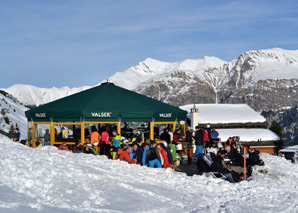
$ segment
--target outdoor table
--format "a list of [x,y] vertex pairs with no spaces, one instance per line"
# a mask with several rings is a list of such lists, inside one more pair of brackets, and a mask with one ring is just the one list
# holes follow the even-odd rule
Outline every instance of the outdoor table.
[[191,148],[183,147],[180,151],[180,157],[182,160],[182,154],[185,153],[188,155],[188,164],[191,164],[192,162],[192,156],[193,148]]

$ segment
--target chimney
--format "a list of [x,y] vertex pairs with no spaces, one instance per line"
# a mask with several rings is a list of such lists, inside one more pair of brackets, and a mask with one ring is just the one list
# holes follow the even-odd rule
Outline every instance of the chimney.
[[192,130],[196,131],[195,130],[195,126],[197,126],[199,122],[198,115],[199,117],[198,112],[199,114],[197,107],[196,109],[195,103],[192,109],[191,107],[191,126]]

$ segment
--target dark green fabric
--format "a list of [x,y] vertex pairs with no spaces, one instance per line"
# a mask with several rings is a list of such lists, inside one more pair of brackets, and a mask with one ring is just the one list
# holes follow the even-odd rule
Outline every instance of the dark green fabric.
[[72,121],[120,121],[139,121],[148,122],[153,120],[156,121],[176,121],[185,120],[187,112],[178,108],[145,96],[114,85],[110,83],[104,83],[99,86],[71,95],[49,103],[27,111],[25,112],[26,116],[29,120],[33,119],[35,121],[57,121],[61,122]]

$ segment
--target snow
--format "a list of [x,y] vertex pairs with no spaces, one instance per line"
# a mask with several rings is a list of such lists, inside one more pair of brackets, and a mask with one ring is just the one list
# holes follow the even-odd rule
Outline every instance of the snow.
[[253,129],[243,128],[239,128],[237,129],[215,129],[217,130],[221,139],[221,141],[226,141],[230,137],[236,136],[240,136],[240,141],[243,142],[258,142],[258,140],[265,141],[279,141],[280,139],[278,135],[277,135],[273,132],[267,129],[251,128]]
[[[219,124],[240,123],[262,123],[266,121],[266,119],[255,111],[250,107],[246,104],[195,104],[196,108],[198,108],[199,112],[198,115],[200,124]],[[180,106],[181,109],[188,111],[188,116],[190,119],[190,109],[193,108],[194,104],[190,104],[186,105]]]
[[[27,119],[24,112],[29,109],[16,101],[14,101],[11,99],[1,94],[0,95],[0,103],[1,107],[0,108],[5,110],[6,112],[4,116],[9,118],[10,122],[8,125],[4,120],[5,119],[0,119],[0,129],[8,133],[12,124],[13,124],[15,128],[17,123],[20,130],[21,135],[20,139],[26,139],[27,137]],[[4,115],[0,115],[1,118]]]
[[63,88],[52,87],[54,88],[41,88],[30,85],[20,84],[16,84],[6,89],[1,89],[12,95],[16,98],[22,103],[31,106],[33,105],[38,106],[58,99],[87,89],[92,88],[89,86],[85,86],[77,88],[61,87]]
[[287,152],[298,151],[298,145],[294,145],[294,146],[285,147],[285,148],[280,150],[280,152]]
[[124,162],[109,160],[105,157],[81,154],[75,154],[65,151],[33,149],[11,141],[4,136],[0,136],[0,212],[124,212],[262,212],[298,212],[298,206],[298,180],[298,167],[283,158],[266,154],[260,155],[265,163],[265,167],[255,167],[253,175],[249,180],[234,184],[218,179],[213,179],[196,175],[190,177],[183,173],[174,172],[170,169],[153,169],[136,165],[130,165]]
[[[203,78],[202,75],[203,70],[212,67],[218,67],[228,62],[226,62],[216,57],[211,57],[205,56],[198,59],[187,59],[180,62],[174,62],[172,63],[159,61],[154,59],[148,58],[144,61],[140,62],[138,65],[134,66],[123,72],[118,72],[108,79],[117,85],[131,90],[136,88],[140,84],[150,80],[151,78],[156,79],[156,77],[160,75],[163,75],[177,71],[190,71],[196,73],[198,77]],[[157,79],[161,79],[159,77]]]

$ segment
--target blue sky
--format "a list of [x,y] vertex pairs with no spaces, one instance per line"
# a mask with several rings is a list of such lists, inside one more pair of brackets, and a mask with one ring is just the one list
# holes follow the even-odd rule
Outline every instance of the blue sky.
[[85,85],[92,86],[110,77],[115,73],[124,71],[149,57],[162,61],[173,62],[190,58],[195,59],[204,56],[215,56],[227,61],[233,60],[243,52],[277,47],[294,50],[298,49],[298,0],[243,1],[239,0],[231,1],[190,0],[186,1],[168,0],[152,0],[148,1],[134,0],[34,0],[0,0],[0,63],[1,81],[0,88],[8,87],[14,84],[30,84],[41,87],[77,87]]

